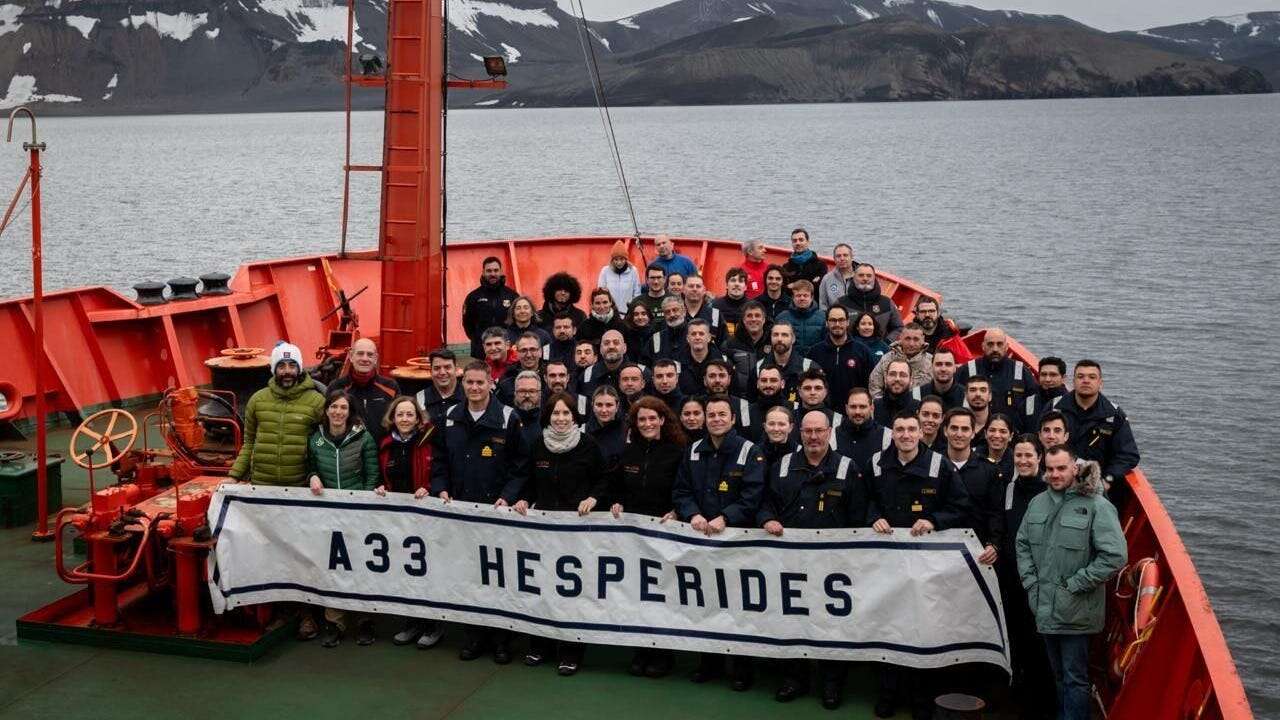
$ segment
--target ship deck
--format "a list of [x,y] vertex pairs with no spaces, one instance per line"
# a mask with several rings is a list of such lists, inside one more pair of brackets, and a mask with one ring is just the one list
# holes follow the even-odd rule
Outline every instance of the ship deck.
[[[399,628],[393,618],[378,618],[379,642],[360,648],[349,638],[338,648],[324,649],[317,640],[301,644],[289,636],[256,662],[243,663],[87,646],[16,640],[16,618],[73,592],[55,574],[52,563],[53,544],[31,542],[33,524],[0,530],[0,671],[0,718],[56,717],[136,720],[140,715],[180,713],[189,718],[448,718],[645,718],[669,717],[754,718],[785,711],[787,718],[871,717],[875,678],[869,667],[851,666],[843,707],[834,713],[823,710],[813,694],[783,706],[772,700],[778,677],[769,664],[759,665],[756,687],[745,693],[733,693],[723,681],[700,687],[686,679],[696,661],[691,654],[681,654],[675,673],[658,681],[628,675],[629,648],[589,646],[582,671],[571,679],[558,677],[553,666],[524,667],[518,655],[509,666],[497,666],[488,657],[467,663],[456,659],[463,633],[452,627],[439,647],[426,651],[392,645],[389,638]],[[64,505],[79,505],[89,499],[87,472],[70,463],[62,464]],[[70,429],[51,430],[49,444],[52,453],[66,448]],[[30,450],[29,443],[5,441],[0,448]],[[113,476],[96,473],[98,485]]]

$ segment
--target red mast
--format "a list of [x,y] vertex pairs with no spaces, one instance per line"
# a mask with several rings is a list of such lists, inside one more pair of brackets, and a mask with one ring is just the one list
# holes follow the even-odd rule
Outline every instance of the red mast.
[[[393,367],[444,344],[446,332],[443,235],[443,173],[445,92],[447,88],[505,88],[505,80],[447,80],[445,68],[444,0],[390,0],[388,7],[387,58],[385,74],[353,75],[351,71],[354,0],[349,0],[347,75],[347,161],[344,167],[348,188],[351,171],[374,171],[382,173],[378,258],[382,261],[380,354],[383,367]],[[380,166],[350,165],[350,98],[352,85],[385,87],[383,160]],[[347,202],[344,191],[343,222],[343,250],[346,238]]]

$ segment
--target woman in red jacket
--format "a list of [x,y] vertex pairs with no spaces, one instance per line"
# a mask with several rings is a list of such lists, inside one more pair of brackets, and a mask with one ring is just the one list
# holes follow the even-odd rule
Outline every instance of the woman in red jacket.
[[[379,446],[379,459],[382,481],[374,490],[376,494],[385,496],[387,492],[413,493],[415,498],[421,499],[429,494],[434,427],[426,414],[412,397],[398,396],[390,402],[383,424],[387,432]],[[408,617],[402,630],[393,637],[393,644],[404,645],[416,642],[419,649],[427,649],[437,644],[443,636],[443,627],[438,623]]]

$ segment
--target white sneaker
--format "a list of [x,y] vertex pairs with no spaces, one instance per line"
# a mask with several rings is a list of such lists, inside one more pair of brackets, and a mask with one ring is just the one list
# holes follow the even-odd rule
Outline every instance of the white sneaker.
[[417,645],[418,649],[428,649],[433,647],[439,643],[443,637],[444,633],[444,628],[441,623],[431,622],[426,624],[421,635],[417,641]]
[[419,621],[412,620],[407,622],[402,630],[393,636],[393,643],[398,646],[411,644],[418,640],[422,634],[424,629],[424,624]]

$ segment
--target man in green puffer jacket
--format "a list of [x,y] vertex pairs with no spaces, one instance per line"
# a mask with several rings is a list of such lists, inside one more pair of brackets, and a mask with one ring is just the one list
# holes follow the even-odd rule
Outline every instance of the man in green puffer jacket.
[[1074,452],[1062,444],[1046,450],[1044,461],[1049,488],[1031,500],[1016,538],[1017,566],[1039,633],[1043,636],[1058,691],[1058,717],[1063,720],[1087,720],[1091,717],[1088,653],[1089,635],[1103,631],[1107,582],[1127,563],[1127,544],[1114,507],[1102,494],[1101,472],[1096,461],[1077,464]]
[[244,482],[275,486],[304,486],[306,473],[306,449],[309,436],[321,420],[324,401],[311,378],[302,373],[301,352],[296,346],[281,342],[271,352],[272,377],[267,387],[253,394],[245,407],[242,447],[229,474],[231,478]]

